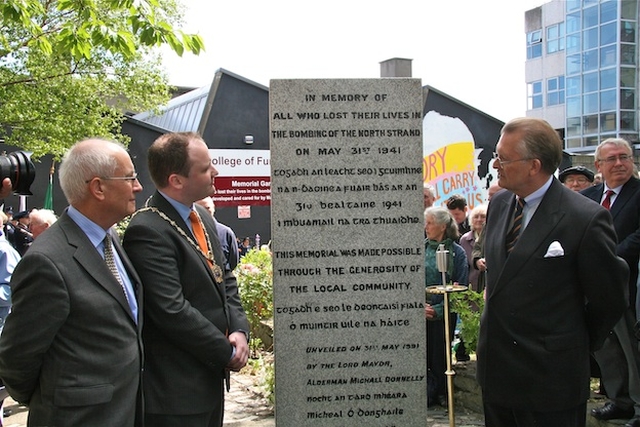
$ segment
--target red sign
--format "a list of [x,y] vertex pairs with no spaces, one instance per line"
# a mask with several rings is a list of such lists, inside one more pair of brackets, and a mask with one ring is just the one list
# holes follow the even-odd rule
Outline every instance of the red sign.
[[269,206],[271,198],[270,183],[270,177],[257,177],[253,176],[247,177],[238,177],[218,176],[215,180],[216,191],[213,198],[216,207],[225,207],[246,205],[255,206]]

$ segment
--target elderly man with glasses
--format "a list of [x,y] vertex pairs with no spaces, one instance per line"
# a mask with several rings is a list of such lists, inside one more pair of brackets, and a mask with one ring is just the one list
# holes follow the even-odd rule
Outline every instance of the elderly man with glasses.
[[595,418],[603,420],[614,419],[630,419],[625,427],[640,427],[640,355],[638,351],[638,343],[633,334],[633,325],[635,321],[638,269],[640,250],[640,180],[634,176],[634,165],[631,147],[625,139],[611,138],[604,141],[595,149],[595,165],[603,178],[603,182],[581,192],[610,211],[617,237],[616,253],[628,263],[630,272],[628,284],[629,300],[629,307],[615,327],[602,348],[593,354],[601,369],[602,382],[610,401],[600,408],[593,409],[592,414]]

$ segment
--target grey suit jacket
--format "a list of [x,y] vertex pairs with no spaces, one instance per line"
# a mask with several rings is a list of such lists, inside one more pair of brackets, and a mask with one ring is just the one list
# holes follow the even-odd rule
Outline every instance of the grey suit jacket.
[[[65,212],[58,221],[37,239],[16,268],[12,278],[13,306],[0,339],[0,376],[14,399],[29,406],[28,426],[111,426],[116,427],[140,425],[142,409],[141,384],[142,359],[141,322],[135,323],[121,287],[85,234]],[[113,242],[128,272],[138,296],[139,313],[143,311],[141,282],[117,240]]]
[[[131,221],[125,233],[123,244],[145,285],[145,325],[143,334],[146,356],[146,364],[144,377],[145,411],[155,414],[194,414],[207,412],[221,406],[223,401],[222,382],[225,376],[225,369],[234,351],[225,334],[239,330],[248,331],[249,325],[242,307],[235,278],[230,270],[226,272],[223,283],[217,284],[205,258],[176,228],[191,236],[190,230],[178,213],[164,197],[157,192],[149,200],[149,205],[164,213],[175,225],[170,224],[157,213],[149,210],[137,213]],[[196,206],[212,244],[212,250],[217,264],[224,270],[225,261],[218,239],[215,224],[210,214],[200,206]]]
[[[505,242],[515,204],[515,196],[507,190],[496,194],[489,205],[486,227],[485,254],[487,266],[486,305],[482,316],[477,354],[477,378],[482,388],[484,400],[504,406],[536,411],[551,411],[568,409],[586,401],[589,393],[589,352],[600,347],[613,326],[621,316],[627,304],[624,288],[629,272],[626,263],[615,255],[615,234],[609,213],[596,203],[564,187],[555,178],[512,252],[507,256]],[[562,256],[546,256],[552,242],[558,242],[564,250]]]

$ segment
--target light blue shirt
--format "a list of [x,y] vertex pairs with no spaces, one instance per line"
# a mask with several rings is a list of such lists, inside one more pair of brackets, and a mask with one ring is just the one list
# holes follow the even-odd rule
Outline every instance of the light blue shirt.
[[178,213],[194,236],[195,237],[192,226],[191,221],[189,217],[192,210],[195,210],[193,204],[190,206],[185,205],[173,199],[164,193],[159,190],[158,191],[174,208]]
[[[104,260],[104,241],[107,231],[89,219],[72,206],[70,206],[67,211],[69,216],[87,236],[100,255]],[[116,250],[112,248],[115,264],[123,284],[133,316],[137,324],[138,314],[138,310],[137,301],[132,283]]]
[[0,231],[0,307],[11,307],[11,293],[10,282],[13,271],[21,258],[19,254],[6,239],[2,231]]

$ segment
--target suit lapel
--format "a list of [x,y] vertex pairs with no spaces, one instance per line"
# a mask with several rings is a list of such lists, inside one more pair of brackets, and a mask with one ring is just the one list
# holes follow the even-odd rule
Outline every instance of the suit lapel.
[[60,217],[61,227],[64,231],[70,245],[76,248],[73,257],[97,283],[105,289],[110,295],[114,297],[127,313],[129,313],[129,317],[134,320],[128,303],[124,295],[122,287],[113,275],[97,250],[86,235],[70,217],[65,213]]
[[[154,206],[164,213],[188,235],[195,242],[193,238],[193,234],[184,221],[170,203],[160,194],[157,191],[152,197],[150,201],[150,206]],[[210,277],[211,277],[211,281],[223,300],[221,301],[226,301],[224,293],[216,281],[212,271],[206,259],[198,249],[191,244],[189,244],[194,253],[200,261]],[[207,232],[213,245],[214,239],[213,241],[214,236],[217,243],[217,234],[212,236],[211,228],[207,226]],[[202,219],[206,227],[206,217]],[[203,212],[198,211],[202,218],[203,216]],[[216,258],[216,262],[221,261]],[[223,266],[225,264],[218,264]]]
[[[138,310],[138,318],[137,324],[141,327],[142,323],[141,321],[143,310],[142,287],[142,283],[134,268],[120,243],[120,239],[115,235],[113,239],[113,245],[121,260],[124,266],[135,293]],[[129,309],[128,311],[133,315]]]
[[496,288],[499,288],[520,272],[524,266],[531,258],[564,216],[564,213],[561,209],[562,203],[562,185],[554,178],[550,187],[543,197],[533,216],[520,236],[516,245],[508,257],[506,257],[503,268],[497,281]]
[[616,197],[613,205],[610,210],[612,217],[615,221],[616,216],[623,210],[625,205],[630,201],[637,192],[640,181],[636,178],[633,177],[623,185],[619,195]]

